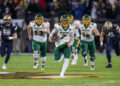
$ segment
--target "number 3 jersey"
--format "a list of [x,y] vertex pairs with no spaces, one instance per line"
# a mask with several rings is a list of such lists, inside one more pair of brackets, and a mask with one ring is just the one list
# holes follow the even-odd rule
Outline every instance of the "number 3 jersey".
[[10,26],[6,26],[3,22],[3,24],[0,24],[0,28],[2,41],[8,41],[6,42],[11,41],[13,40],[9,40],[9,37],[12,37],[15,32],[16,34],[17,28],[17,26],[11,23]]
[[55,43],[56,46],[59,46],[65,43],[66,43],[70,42],[71,36],[71,35],[75,33],[75,27],[72,25],[71,24],[65,29],[58,23],[54,25],[54,27],[53,31],[52,31],[50,36],[55,33],[57,33],[58,39]]
[[84,22],[80,22],[78,26],[79,30],[80,28],[81,34],[81,40],[89,42],[94,40],[94,37],[93,30],[97,28],[97,27],[96,23],[91,22],[88,26],[86,26],[82,23]]
[[45,31],[47,30],[44,28],[50,27],[49,23],[48,22],[44,22],[40,25],[39,26],[34,22],[36,21],[31,21],[30,24],[32,28],[33,34],[33,40],[37,41],[38,42],[46,42],[47,40],[47,33]]

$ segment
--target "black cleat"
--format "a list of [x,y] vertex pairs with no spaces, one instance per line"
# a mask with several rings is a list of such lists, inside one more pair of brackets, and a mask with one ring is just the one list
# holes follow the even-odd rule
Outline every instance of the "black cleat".
[[112,68],[112,64],[109,64],[105,67],[108,68]]

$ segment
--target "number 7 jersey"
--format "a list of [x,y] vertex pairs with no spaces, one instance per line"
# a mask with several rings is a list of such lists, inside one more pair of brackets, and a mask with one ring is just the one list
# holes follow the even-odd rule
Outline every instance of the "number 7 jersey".
[[84,22],[80,22],[78,26],[79,30],[80,28],[81,34],[81,40],[89,42],[94,40],[94,37],[93,30],[97,28],[97,27],[96,23],[91,22],[87,27],[82,23]]
[[34,40],[38,42],[46,42],[47,40],[47,32],[46,34],[45,30],[46,27],[50,27],[50,26],[48,22],[44,22],[40,25],[39,26],[34,22],[36,21],[31,21],[30,24],[32,28],[33,34],[33,40]]

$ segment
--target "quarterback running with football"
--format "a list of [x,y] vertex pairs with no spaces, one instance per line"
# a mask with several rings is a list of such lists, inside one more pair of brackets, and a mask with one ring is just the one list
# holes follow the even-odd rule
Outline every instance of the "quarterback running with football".
[[[69,24],[69,17],[66,15],[62,15],[64,16],[61,16],[60,20],[60,24],[58,23],[57,22],[54,26],[54,28],[51,33],[49,38],[50,42],[55,42],[56,47],[55,52],[55,61],[58,62],[59,62],[59,61],[61,58],[62,53],[64,56],[64,62],[62,70],[60,74],[60,77],[63,78],[64,76],[64,74],[69,64],[69,59],[71,55],[71,47],[74,41],[74,33],[75,27],[73,27],[73,26]],[[54,34],[57,34],[57,37],[55,38],[54,39]]]
[[87,66],[88,62],[87,57],[87,53],[91,54],[90,55],[91,65],[90,70],[94,70],[94,66],[95,54],[96,49],[94,40],[94,36],[93,33],[96,34],[94,35],[99,37],[100,35],[99,30],[98,32],[96,23],[92,22],[91,21],[91,17],[90,16],[86,14],[86,15],[83,16],[82,20],[78,26],[79,30],[80,28],[81,34],[81,40],[80,45],[82,49],[82,56],[83,56],[85,61],[84,66]]
[[[34,56],[35,63],[33,67],[33,68],[37,68],[38,66],[38,62],[39,52],[40,54],[42,63],[41,61],[41,70],[44,70],[45,60],[46,62],[47,45],[47,34],[50,34],[49,26],[50,28],[50,26],[48,22],[44,22],[44,18],[41,14],[37,14],[35,17],[35,20],[30,22],[30,23],[28,27],[28,32],[29,40],[32,40],[33,54],[33,58]],[[31,31],[32,29],[33,35],[32,37]]]

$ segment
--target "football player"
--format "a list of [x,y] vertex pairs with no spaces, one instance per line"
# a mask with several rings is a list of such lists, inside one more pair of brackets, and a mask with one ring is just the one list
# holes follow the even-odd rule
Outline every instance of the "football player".
[[79,33],[80,35],[78,28],[77,27],[80,21],[78,20],[74,20],[74,19],[73,15],[69,14],[68,13],[69,19],[69,23],[75,27],[76,27],[75,35],[74,40],[74,42],[72,46],[72,63],[70,64],[74,65],[77,64],[78,57],[77,53],[78,51],[77,47],[78,48],[80,41],[79,37],[80,37]]
[[[51,33],[49,39],[50,42],[55,42],[56,47],[55,52],[55,61],[58,62],[59,62],[59,61],[61,58],[62,53],[64,56],[64,62],[62,70],[60,74],[60,77],[63,78],[64,76],[64,74],[69,64],[69,59],[71,55],[71,47],[74,41],[74,30],[76,30],[72,28],[76,28],[75,27],[69,24],[69,17],[66,15],[62,15],[64,16],[61,16],[60,20],[60,24],[58,24],[58,23],[54,25],[54,28]],[[54,34],[57,34],[57,36],[55,40],[53,36]]]
[[[35,17],[35,20],[30,22],[30,23],[28,27],[28,32],[29,40],[33,40],[32,41],[33,52],[34,62],[35,60],[33,68],[36,69],[38,66],[38,60],[39,54],[40,52],[41,60],[41,70],[44,70],[45,66],[44,67],[46,59],[47,47],[47,34],[50,34],[49,26],[50,28],[50,26],[48,22],[44,22],[44,18],[41,14],[37,14]],[[31,31],[32,29],[33,35],[32,37]]]
[[120,29],[119,25],[115,24],[111,24],[113,23],[109,21],[106,21],[102,29],[102,31],[100,37],[100,45],[102,49],[103,45],[103,39],[106,34],[108,38],[107,40],[106,49],[106,53],[108,62],[108,66],[107,64],[106,68],[112,68],[111,59],[111,55],[110,51],[113,49],[114,49],[117,56],[120,56]]
[[11,16],[9,15],[4,15],[3,20],[3,22],[0,26],[0,39],[2,43],[1,44],[1,55],[3,58],[6,54],[6,58],[4,63],[2,67],[2,69],[7,69],[6,63],[7,64],[10,58],[11,53],[13,49],[13,40],[16,39],[17,39],[17,33],[16,35],[17,25],[16,27],[13,23],[12,25],[11,18]]
[[96,23],[92,22],[91,21],[91,17],[87,14],[85,14],[82,18],[82,22],[80,22],[80,24],[78,26],[79,30],[80,28],[81,34],[81,40],[80,45],[82,49],[82,56],[84,57],[85,63],[83,64],[87,64],[88,62],[87,57],[86,59],[87,56],[88,51],[90,55],[91,65],[90,70],[94,70],[94,66],[95,54],[96,49],[94,39],[94,35],[93,34],[94,32],[95,36],[99,36],[100,34],[98,30],[97,31],[97,27]]

